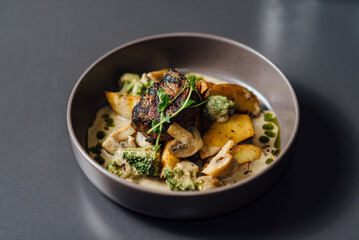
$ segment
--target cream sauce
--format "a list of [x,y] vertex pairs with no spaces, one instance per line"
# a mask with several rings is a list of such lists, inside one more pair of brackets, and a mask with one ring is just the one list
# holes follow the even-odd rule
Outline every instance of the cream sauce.
[[[269,123],[264,120],[264,113],[272,113],[273,117],[275,117],[274,112],[270,111],[265,111],[260,113],[257,117],[252,119],[252,123],[254,128],[255,134],[252,140],[252,144],[253,144],[259,147],[263,150],[260,158],[249,163],[238,165],[235,161],[235,166],[233,172],[233,174],[228,177],[222,180],[227,184],[232,184],[238,182],[242,180],[250,177],[260,172],[270,165],[270,163],[266,161],[271,158],[275,161],[276,157],[272,153],[271,151],[276,149],[274,145],[276,137],[269,137],[269,143],[261,143],[258,139],[262,136],[266,136],[264,132],[263,125]],[[277,136],[279,131],[278,127],[273,123],[273,131]]]
[[[268,158],[277,158],[270,152],[275,149],[274,144],[276,137],[269,137],[269,142],[264,144],[259,141],[260,137],[265,135],[263,125],[266,123],[264,119],[264,113],[271,112],[275,118],[275,115],[272,111],[264,111],[257,117],[252,119],[253,126],[256,134],[252,140],[254,145],[261,147],[263,151],[260,158],[249,163],[238,165],[234,159],[235,165],[233,170],[233,174],[221,180],[226,184],[232,184],[252,176],[260,172],[268,166]],[[88,131],[88,147],[96,146],[99,142],[101,145],[103,141],[115,130],[125,126],[130,123],[130,120],[121,117],[114,113],[110,107],[107,106],[100,109],[97,113],[93,124]],[[154,189],[166,191],[170,191],[163,179],[142,176],[135,178],[126,178],[126,180],[147,187]],[[198,77],[202,77],[207,81],[216,84],[224,84],[225,82],[216,78],[196,73],[189,73]],[[108,164],[114,157],[103,149],[102,149],[100,155],[105,161],[102,166],[106,168]],[[114,126],[109,128],[108,130],[105,130],[106,123],[103,114],[108,114],[114,121]],[[106,137],[102,139],[98,139],[96,135],[98,131],[102,131],[106,132]],[[277,135],[279,131],[278,127],[274,124],[273,132]],[[94,157],[97,155],[90,151],[90,157]]]
[[222,80],[206,75],[192,72],[191,71],[190,75],[195,75],[197,77],[202,77],[205,81],[210,82],[214,84],[224,84],[229,83]]
[[[93,125],[89,128],[88,133],[88,138],[87,143],[89,148],[95,146],[99,143],[102,144],[111,133],[113,131],[120,128],[125,126],[130,123],[130,120],[119,116],[111,110],[110,106],[105,106],[98,111],[95,118]],[[158,178],[154,178],[142,176],[134,179],[128,178],[124,178],[128,181],[136,183],[140,185],[154,189],[161,190],[165,190],[163,191],[169,190],[164,180],[159,180]],[[102,167],[106,168],[108,164],[115,157],[112,155],[105,151],[107,150],[102,149],[100,155],[105,161]],[[106,131],[104,128],[106,125],[105,119],[102,117],[104,114],[108,114],[110,118],[114,119],[114,126],[108,128],[110,129]],[[96,136],[98,131],[102,131],[106,132],[106,137],[100,140]],[[97,155],[91,152],[90,151],[90,156],[94,158]]]
[[[106,106],[102,108],[97,112],[93,125],[88,129],[88,136],[87,143],[89,148],[103,142],[111,133],[113,131],[120,128],[125,126],[130,123],[130,120],[123,118],[119,116],[114,112],[111,110],[110,106]],[[102,166],[106,167],[108,163],[112,160],[113,156],[108,153],[103,149],[102,150],[100,155],[105,161],[104,165]],[[110,118],[114,119],[114,125],[113,127],[109,127],[109,130],[105,130],[104,128],[106,125],[105,119],[102,117],[104,114],[108,114]],[[103,131],[106,133],[106,137],[100,140],[96,137],[98,131]],[[92,152],[90,152],[90,157],[94,157],[97,155]]]

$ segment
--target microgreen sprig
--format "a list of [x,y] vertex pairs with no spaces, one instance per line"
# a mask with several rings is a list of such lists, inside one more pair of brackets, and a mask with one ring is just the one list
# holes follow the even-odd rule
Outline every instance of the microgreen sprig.
[[[175,98],[170,101],[171,104],[185,89],[190,88],[190,90],[186,99],[185,99],[180,102],[181,108],[176,111],[176,112],[169,116],[166,116],[163,120],[161,116],[161,121],[154,125],[152,125],[152,128],[146,133],[148,134],[152,132],[160,126],[164,124],[166,122],[170,122],[170,118],[171,119],[177,115],[183,110],[186,108],[189,108],[195,101],[190,99],[193,91],[195,91],[196,85],[196,77],[192,75],[188,77],[189,83],[189,85],[185,85],[178,95],[176,95]],[[164,93],[164,90],[163,89],[159,89],[158,91],[162,90]],[[161,100],[161,96],[160,99],[159,107],[160,106]],[[166,99],[163,97],[164,100],[168,99],[166,97]],[[166,106],[167,107],[169,104],[166,105]]]
[[[157,107],[157,109],[161,115],[161,121],[164,120],[165,120],[165,116],[164,112],[167,107],[169,104],[169,97],[162,88],[157,91],[157,95],[159,99],[159,103]],[[154,150],[154,154],[153,158],[157,157],[156,156],[156,154],[161,145],[159,143],[161,134],[163,130],[163,124],[159,125],[158,124],[158,119],[157,121],[156,119],[152,121],[152,125],[154,129],[155,127],[154,132],[158,134],[157,135],[156,143],[153,150]]]
[[[190,99],[193,92],[195,91],[200,96],[200,95],[196,89],[196,82],[197,80],[195,76],[191,75],[192,76],[188,76],[188,82],[176,96],[170,101],[170,99],[163,89],[160,89],[156,92],[159,99],[159,103],[157,109],[161,116],[160,121],[156,120],[156,119],[152,121],[152,128],[146,133],[149,134],[153,132],[157,133],[157,137],[155,145],[153,149],[155,158],[157,152],[161,145],[160,143],[159,145],[161,133],[163,132],[163,124],[166,122],[170,123],[170,120],[176,116],[182,111],[186,108],[192,108],[197,107],[203,104],[208,100],[202,102],[202,98],[200,97],[201,103],[194,105],[192,105],[196,103],[194,100]],[[189,88],[189,92],[186,99],[185,99],[180,102],[181,108],[171,115],[165,113],[166,108],[176,100],[187,88]]]

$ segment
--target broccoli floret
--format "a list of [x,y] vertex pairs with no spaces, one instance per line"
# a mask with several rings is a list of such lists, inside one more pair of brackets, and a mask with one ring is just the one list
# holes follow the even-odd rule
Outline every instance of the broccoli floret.
[[213,95],[215,96],[211,96],[205,105],[204,110],[204,115],[208,120],[215,121],[224,122],[228,120],[228,116],[229,114],[233,114],[235,109],[235,102],[232,101],[227,99],[227,97],[218,95]]
[[145,85],[141,82],[137,82],[133,87],[131,92],[128,94],[137,95],[141,95],[141,96],[147,93],[147,89]]
[[146,94],[148,89],[152,85],[153,81],[150,80],[145,73],[143,74],[141,78],[138,74],[129,73],[125,73],[125,74],[121,76],[119,83],[121,87],[120,95],[121,94],[142,95]]
[[109,162],[107,166],[107,170],[112,173],[123,178],[126,178],[130,176],[137,176],[138,174],[135,169],[132,168],[127,162],[120,158],[113,158],[115,159],[110,162]]
[[131,94],[131,92],[135,84],[140,81],[140,77],[138,74],[130,73],[126,73],[122,75],[119,81],[119,84],[121,88],[120,94]]
[[161,164],[159,160],[159,153],[157,153],[154,158],[154,150],[151,148],[125,148],[123,149],[122,150],[122,156],[124,160],[137,170],[137,172],[143,175],[154,176],[160,176]]
[[187,78],[192,77],[193,77],[197,80],[196,81],[204,80],[205,79],[201,76],[191,75]]
[[198,190],[201,183],[200,183],[196,180],[196,176],[198,172],[198,166],[193,163],[189,161],[183,161],[179,163],[173,168],[169,167],[168,167],[164,169],[164,174],[163,174],[167,184],[171,190],[177,191],[181,191]]
[[153,81],[149,79],[145,73],[144,73],[139,81],[140,82],[135,83],[135,84],[132,90],[131,94],[136,95],[142,95],[146,94],[148,90],[151,86],[153,83]]

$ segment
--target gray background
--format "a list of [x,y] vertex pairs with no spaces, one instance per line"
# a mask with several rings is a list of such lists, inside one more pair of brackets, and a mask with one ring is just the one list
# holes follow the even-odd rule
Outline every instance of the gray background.
[[[359,239],[359,158],[359,115],[358,111],[359,69],[359,3],[354,1],[277,1],[273,0],[253,1],[29,1],[0,1],[0,134],[0,239],[228,239]],[[301,110],[301,125],[295,157],[284,175],[271,191],[255,202],[239,210],[221,217],[200,221],[183,222],[155,219],[132,212],[110,201],[91,185],[79,168],[71,152],[65,118],[67,101],[73,86],[83,71],[101,55],[119,45],[138,38],[155,34],[181,31],[216,34],[244,43],[257,50],[274,62],[288,76],[298,96]]]

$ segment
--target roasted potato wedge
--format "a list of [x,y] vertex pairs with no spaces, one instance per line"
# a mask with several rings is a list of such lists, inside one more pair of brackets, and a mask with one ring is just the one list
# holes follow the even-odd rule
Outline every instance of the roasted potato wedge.
[[162,168],[162,172],[160,176],[163,177],[163,172],[166,167],[175,167],[177,163],[181,162],[181,160],[175,156],[171,154],[169,148],[169,143],[171,142],[168,142],[165,146],[163,150],[162,156],[161,158]]
[[111,107],[115,113],[122,117],[129,119],[131,119],[132,114],[132,110],[136,104],[140,101],[141,97],[142,96],[124,94],[122,95],[117,92],[105,92],[106,97],[108,102],[110,103]]
[[231,116],[227,122],[214,122],[209,129],[204,135],[202,139],[203,139],[204,143],[207,147],[223,147],[229,140],[233,140],[236,144],[250,137],[254,136],[255,132],[250,118],[247,114],[236,114]]
[[251,92],[246,88],[242,86],[233,84],[219,84],[217,85],[213,85],[209,87],[205,95],[205,98],[207,98],[214,95],[219,95],[227,97],[230,100],[234,101],[236,104],[236,110],[241,111],[239,112],[249,113],[255,116],[259,115],[260,109],[260,104],[258,98]]
[[147,73],[147,77],[151,79],[151,80],[155,82],[159,82],[166,74],[168,69],[160,69],[162,70],[154,71]]
[[260,158],[262,153],[262,149],[252,144],[238,144],[231,152],[231,154],[238,164],[242,164],[247,163]]

